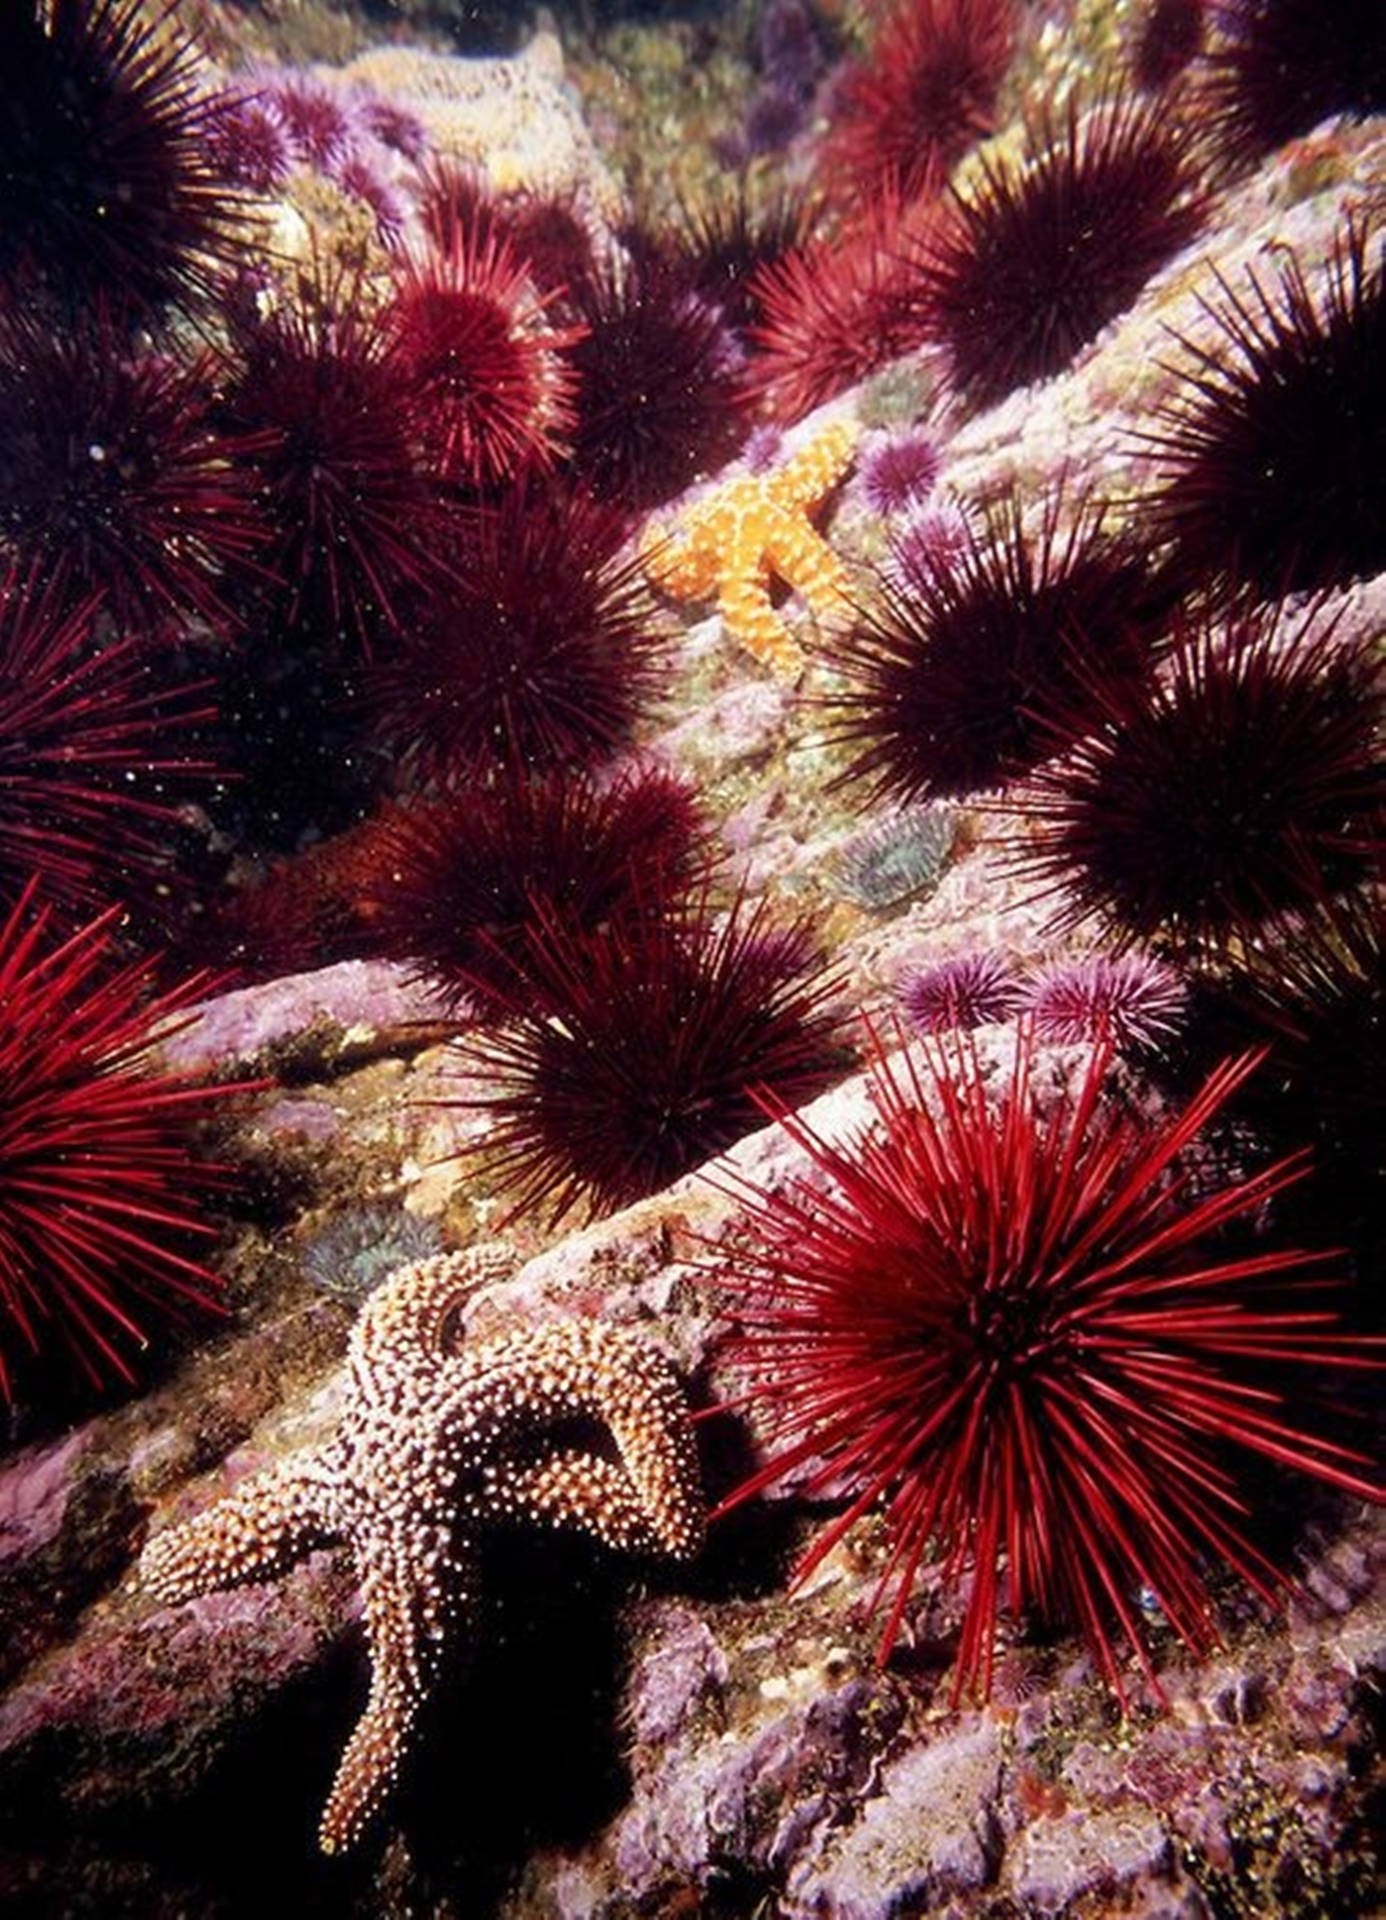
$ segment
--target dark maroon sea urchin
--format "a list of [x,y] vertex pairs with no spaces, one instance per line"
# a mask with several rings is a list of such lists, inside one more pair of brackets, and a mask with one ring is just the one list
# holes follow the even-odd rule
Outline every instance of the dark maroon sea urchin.
[[657,689],[661,647],[642,575],[619,555],[629,527],[622,512],[548,484],[512,488],[496,509],[480,509],[472,518],[456,560],[459,583],[423,623],[368,675],[367,698],[377,740],[423,782],[511,766],[535,773],[598,764],[628,742],[634,721]]
[[561,928],[574,937],[676,909],[708,868],[707,838],[690,790],[659,770],[634,770],[607,782],[572,774],[533,780],[510,769],[486,785],[475,782],[388,812],[370,842],[366,870],[357,880],[358,905],[378,951],[410,960],[421,972],[450,989],[516,1003],[526,994],[526,957],[534,940],[553,942]]
[[398,629],[406,603],[440,579],[449,518],[436,486],[423,474],[409,429],[410,382],[376,322],[364,309],[362,287],[344,276],[319,273],[302,288],[299,299],[240,316],[237,333],[240,366],[225,403],[228,417],[253,446],[249,462],[268,532],[263,558],[249,587],[271,607],[270,624],[292,642],[369,655],[382,633]]
[[597,495],[639,512],[660,505],[730,458],[745,433],[739,378],[741,356],[737,341],[717,301],[698,290],[685,266],[664,258],[644,236],[631,235],[625,260],[580,275],[566,293],[583,331],[570,350],[578,384],[573,450],[575,470]]
[[1201,107],[1206,134],[1227,162],[1252,165],[1269,151],[1339,112],[1359,119],[1386,109],[1386,10],[1375,0],[1243,0],[1214,0],[1212,15],[1218,37],[1206,60],[1207,79]]
[[217,170],[215,158],[224,103],[199,89],[193,49],[175,23],[173,4],[145,6],[138,0],[8,0],[0,33],[0,282],[22,276],[72,312],[96,300],[114,301],[124,313],[148,315],[169,300],[191,302],[207,294],[218,268],[234,259],[241,235],[234,202]]
[[103,306],[62,331],[50,328],[37,308],[0,305],[0,535],[22,567],[43,574],[54,594],[73,606],[99,593],[118,624],[138,627],[196,615],[216,625],[228,618],[221,577],[229,565],[254,565],[262,537],[245,476],[235,464],[236,445],[217,432],[211,405],[224,368],[209,351],[185,361],[153,348],[129,347],[124,326]]
[[1207,346],[1181,338],[1180,384],[1161,410],[1159,427],[1141,437],[1160,481],[1145,511],[1153,537],[1170,545],[1169,570],[1176,587],[1226,599],[1269,600],[1285,592],[1319,588],[1377,572],[1386,564],[1386,239],[1369,240],[1365,226],[1352,224],[1337,242],[1317,295],[1293,253],[1280,260],[1275,285],[1251,271],[1242,293],[1214,273],[1221,298],[1202,303],[1216,336]]
[[1057,916],[1064,925],[1095,919],[1119,939],[1156,941],[1178,948],[1221,944],[1234,934],[1248,936],[1270,915],[1313,902],[1368,876],[1386,816],[1386,751],[1381,730],[1386,692],[1381,661],[1361,646],[1349,645],[1311,614],[1297,622],[1194,626],[1180,637],[1165,674],[1147,683],[1094,681],[1088,719],[1072,729],[1068,749],[1037,772],[1018,808],[1029,816],[1033,834],[1015,848],[1015,867],[1063,890]]
[[1095,668],[1120,679],[1143,675],[1148,638],[1142,623],[1145,565],[1130,541],[1105,529],[1101,510],[1089,502],[1078,505],[1061,535],[1059,501],[1052,502],[1035,537],[1026,534],[1017,495],[990,509],[981,527],[969,530],[961,552],[922,552],[905,581],[887,584],[847,638],[835,641],[829,663],[844,681],[827,699],[833,735],[854,751],[847,774],[901,798],[958,795],[1003,783],[1036,763],[1050,747],[1050,716],[1079,701]]
[[1196,181],[1188,133],[1158,103],[1114,96],[1083,112],[1071,97],[1060,120],[1043,114],[1028,124],[1026,150],[1015,162],[984,155],[974,183],[955,192],[934,229],[925,231],[917,247],[912,298],[923,331],[942,342],[953,386],[976,408],[997,402],[1018,387],[1056,375],[1110,321],[1129,306],[1155,270],[1193,236],[1202,221],[1205,198]]
[[1369,1498],[1384,1498],[1365,1460],[1315,1435],[1293,1408],[1295,1390],[1371,1364],[1325,1308],[1319,1262],[1297,1250],[1227,1242],[1224,1228],[1253,1218],[1298,1172],[1285,1160],[1194,1200],[1180,1186],[1179,1161],[1254,1066],[1254,1057],[1221,1065],[1183,1108],[1153,1125],[1101,1103],[1107,1056],[1098,1048],[1070,1099],[1040,1116],[1031,1045],[1022,1033],[1008,1080],[990,1093],[976,1053],[938,1042],[920,1068],[876,1056],[871,1074],[877,1125],[863,1138],[830,1142],[790,1115],[783,1124],[812,1162],[816,1178],[745,1196],[755,1239],[727,1249],[724,1268],[743,1326],[733,1352],[773,1436],[770,1458],[723,1507],[795,1473],[811,1495],[847,1488],[846,1510],[822,1530],[798,1571],[802,1579],[866,1512],[883,1505],[893,1543],[876,1593],[893,1592],[881,1643],[884,1657],[899,1634],[919,1567],[933,1554],[951,1583],[971,1572],[951,1692],[989,1691],[1000,1610],[1075,1625],[1119,1697],[1125,1690],[1118,1649],[1125,1640],[1154,1681],[1137,1595],[1145,1587],[1176,1634],[1197,1651],[1217,1643],[1209,1565],[1225,1565],[1267,1602],[1283,1596],[1289,1581],[1255,1542],[1245,1493],[1228,1459],[1233,1446]]
[[484,1073],[488,1091],[477,1103],[494,1121],[483,1146],[522,1209],[547,1208],[555,1220],[582,1200],[604,1212],[658,1190],[762,1123],[761,1092],[797,1105],[823,1091],[847,1063],[833,1000],[839,983],[826,970],[804,923],[776,924],[763,907],[736,906],[721,918],[699,899],[672,916],[634,918],[579,937],[553,921],[529,943],[524,988],[505,1027],[465,1042],[466,1063]]

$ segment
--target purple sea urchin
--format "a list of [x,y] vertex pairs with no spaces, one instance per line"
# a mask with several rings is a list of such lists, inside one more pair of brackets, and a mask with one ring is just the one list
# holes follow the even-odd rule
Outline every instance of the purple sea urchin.
[[872,510],[880,515],[895,515],[919,508],[931,493],[940,471],[941,455],[937,439],[925,430],[913,429],[876,437],[865,444],[859,454],[859,472],[862,489]]
[[1112,956],[1096,955],[1049,964],[1029,984],[1023,1000],[1039,1040],[1060,1043],[1079,1043],[1107,1039],[1120,1048],[1149,1048],[1169,1041],[1179,1033],[1188,1012],[1188,986],[1183,976],[1172,966],[1144,953],[1130,952]]
[[1127,309],[1155,270],[1191,238],[1203,220],[1205,200],[1194,173],[1189,134],[1158,105],[1135,98],[1106,98],[1084,113],[1071,96],[1060,121],[1044,114],[1028,123],[1026,151],[1015,161],[983,156],[974,183],[961,188],[917,245],[911,299],[921,332],[942,342],[952,384],[975,408],[998,402],[1017,387],[1057,375],[1108,322]]
[[949,957],[905,978],[899,989],[900,1004],[911,1025],[920,1033],[931,1034],[952,1030],[967,1030],[1008,1019],[1018,1012],[1025,999],[1023,986],[1011,964],[998,952],[980,951]]
[[1386,241],[1378,240],[1374,265],[1365,228],[1353,223],[1336,245],[1317,297],[1293,253],[1281,261],[1275,287],[1250,271],[1246,291],[1239,293],[1215,271],[1221,300],[1203,302],[1218,337],[1207,347],[1181,338],[1180,385],[1160,410],[1160,424],[1141,439],[1160,481],[1146,508],[1153,537],[1170,545],[1169,569],[1176,586],[1230,598],[1270,600],[1285,592],[1316,588],[1377,572],[1386,562]]

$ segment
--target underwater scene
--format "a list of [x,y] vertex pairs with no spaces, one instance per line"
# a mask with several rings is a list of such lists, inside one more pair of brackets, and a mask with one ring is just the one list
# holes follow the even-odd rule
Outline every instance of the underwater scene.
[[0,0],[0,1912],[17,1920],[919,1920],[1347,1920],[1386,1913],[1386,1473],[1386,4],[1338,0]]

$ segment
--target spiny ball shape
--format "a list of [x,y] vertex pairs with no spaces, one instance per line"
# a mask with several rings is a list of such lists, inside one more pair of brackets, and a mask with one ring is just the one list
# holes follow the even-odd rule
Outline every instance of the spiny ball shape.
[[262,537],[232,440],[218,433],[211,407],[224,368],[209,351],[185,361],[155,349],[126,346],[124,326],[103,306],[66,330],[54,330],[35,308],[0,307],[0,534],[21,566],[43,573],[58,596],[74,606],[99,593],[118,625],[140,627],[197,616],[216,625],[230,618],[220,579],[226,567],[253,562]]
[[1013,0],[896,0],[880,23],[869,51],[841,77],[830,103],[832,117],[818,173],[826,191],[837,198],[869,198],[892,188],[907,198],[937,191],[954,163],[992,125],[997,94],[1010,60],[1014,30]]
[[1386,764],[1381,729],[1385,691],[1381,662],[1311,615],[1296,622],[1237,624],[1225,631],[1204,622],[1182,633],[1165,673],[1148,683],[1093,683],[1088,730],[1038,773],[1018,805],[1031,820],[1033,836],[1015,851],[1016,868],[1066,890],[1056,917],[1063,926],[1094,919],[1119,940],[1154,940],[1178,949],[1223,945],[1233,935],[1249,936],[1264,919],[1366,878],[1386,811]]
[[813,946],[806,923],[775,924],[765,909],[738,903],[719,920],[704,898],[665,918],[637,917],[579,937],[552,921],[531,940],[525,963],[526,988],[505,1028],[463,1043],[468,1064],[485,1075],[489,1091],[479,1103],[493,1121],[483,1145],[522,1211],[543,1207],[556,1220],[582,1201],[601,1213],[657,1191],[762,1123],[758,1088],[796,1104],[822,1092],[846,1064],[834,999],[838,985]]
[[911,1026],[920,1033],[931,1034],[951,1030],[967,1030],[1011,1018],[1024,1002],[1024,989],[1013,968],[1002,955],[985,950],[948,957],[908,977],[899,991],[900,1004]]
[[1247,1088],[1245,1110],[1265,1136],[1285,1144],[1314,1146],[1316,1170],[1306,1198],[1311,1209],[1320,1201],[1324,1231],[1358,1249],[1369,1317],[1381,1324],[1380,1260],[1372,1261],[1368,1248],[1386,1249],[1386,894],[1379,886],[1317,903],[1308,911],[1275,922],[1200,987],[1210,1043],[1269,1047],[1266,1067]]
[[864,378],[877,367],[919,345],[928,329],[913,312],[901,258],[905,232],[900,205],[890,196],[882,196],[843,237],[815,239],[755,268],[748,281],[748,296],[757,314],[744,330],[751,351],[742,377],[747,398],[768,417],[788,425]]
[[459,583],[414,632],[369,672],[367,699],[379,742],[421,783],[516,766],[537,773],[599,764],[628,742],[637,717],[658,689],[664,644],[652,623],[652,605],[638,569],[619,555],[629,527],[623,514],[582,494],[566,497],[557,487],[533,484],[511,490],[497,507],[473,514],[454,566]]
[[208,155],[215,155],[224,105],[199,89],[193,48],[174,23],[172,5],[147,7],[130,0],[11,0],[0,59],[0,279],[33,278],[59,305],[73,311],[102,298],[133,314],[150,315],[169,300],[191,305],[207,295],[219,269],[234,262],[241,236],[236,206]]
[[908,578],[883,583],[875,600],[827,659],[844,684],[825,698],[833,738],[854,749],[846,776],[906,799],[964,794],[1008,781],[1044,757],[1055,715],[1081,699],[1096,662],[1121,681],[1143,675],[1148,641],[1142,627],[1145,566],[1131,541],[1106,529],[1100,507],[1080,501],[1061,534],[1062,502],[1052,501],[1035,536],[1026,533],[1019,498],[1013,494],[989,509],[957,554],[924,550],[916,555]]
[[195,685],[178,691],[161,688],[149,650],[130,638],[98,646],[93,639],[94,603],[64,611],[52,593],[12,568],[0,578],[0,914],[13,911],[34,873],[40,875],[52,925],[68,933],[134,884],[147,885],[167,868],[177,805],[209,784],[213,769],[199,752],[198,729],[210,716]]
[[1222,1230],[1254,1216],[1296,1173],[1285,1161],[1193,1200],[1180,1189],[1179,1162],[1255,1064],[1247,1058],[1220,1066],[1183,1109],[1152,1123],[1103,1105],[1106,1053],[1096,1049],[1070,1098],[1040,1113],[1032,1045],[1021,1036],[1008,1080],[991,1092],[976,1052],[936,1042],[919,1067],[877,1052],[870,1078],[878,1125],[867,1136],[829,1141],[790,1115],[783,1122],[817,1177],[745,1199],[754,1236],[723,1255],[742,1325],[734,1351],[771,1437],[771,1457],[723,1506],[737,1503],[794,1473],[809,1495],[847,1485],[848,1507],[822,1531],[797,1572],[804,1579],[863,1514],[883,1504],[893,1543],[876,1595],[892,1594],[880,1647],[884,1659],[902,1627],[918,1570],[933,1551],[950,1583],[972,1570],[956,1657],[953,1698],[990,1689],[998,1615],[1034,1613],[1078,1628],[1112,1687],[1124,1696],[1120,1642],[1128,1642],[1158,1691],[1137,1600],[1144,1586],[1180,1639],[1199,1652],[1217,1642],[1209,1567],[1225,1564],[1267,1602],[1283,1594],[1289,1582],[1252,1539],[1244,1493],[1228,1459],[1234,1446],[1369,1498],[1384,1497],[1358,1458],[1298,1425],[1290,1395],[1365,1362],[1323,1305],[1318,1262],[1297,1250],[1229,1244]]
[[[418,460],[407,422],[411,388],[366,302],[361,284],[322,272],[294,299],[241,317],[237,332],[239,371],[227,399],[228,416],[253,449],[248,462],[269,535],[249,592],[273,601],[272,624],[279,632],[368,655],[382,635],[398,628],[406,606],[439,581],[450,516]],[[266,571],[274,576],[267,596],[262,578]]]
[[640,768],[601,783],[580,774],[534,780],[511,771],[484,785],[473,782],[435,798],[393,809],[371,847],[373,870],[360,887],[361,907],[381,952],[404,958],[448,989],[490,1000],[524,997],[527,953],[535,937],[552,940],[560,927],[576,935],[665,912],[685,898],[708,866],[704,830],[690,789],[658,770]]
[[1192,237],[1203,219],[1204,201],[1192,166],[1189,137],[1158,103],[1108,97],[1083,113],[1072,96],[1059,121],[1044,112],[1027,124],[1025,149],[1017,161],[984,155],[971,182],[955,192],[932,230],[917,245],[911,300],[922,330],[941,343],[954,389],[975,408],[990,406],[1018,388],[1061,373],[1106,324],[1128,308],[1156,269]]
[[1188,985],[1178,970],[1150,955],[1131,952],[1109,956],[1097,954],[1051,964],[1030,982],[1023,999],[1039,1039],[1056,1043],[1078,1043],[1108,1039],[1117,1047],[1149,1049],[1173,1039],[1184,1024],[1188,1000]]
[[1212,9],[1219,39],[1207,59],[1207,79],[1202,107],[1208,135],[1219,153],[1231,164],[1254,164],[1262,155],[1338,113],[1360,119],[1386,109],[1386,17],[1376,0],[1329,0],[1311,7],[1298,0],[1220,0]]
[[146,1320],[219,1306],[220,1279],[188,1254],[189,1242],[212,1234],[196,1200],[217,1177],[195,1152],[192,1129],[220,1105],[228,1089],[201,1086],[145,1057],[154,1035],[196,998],[203,983],[196,980],[154,997],[147,964],[115,966],[111,949],[114,909],[59,942],[31,887],[0,926],[0,996],[6,1015],[0,1039],[0,1399],[11,1400],[20,1371],[41,1354],[62,1352],[93,1388],[135,1378],[129,1355],[147,1345]]
[[936,438],[924,430],[912,429],[880,436],[868,442],[859,453],[859,470],[862,489],[873,511],[882,515],[902,514],[923,504],[933,490],[941,465],[941,452]]
[[1208,346],[1183,338],[1177,388],[1160,409],[1160,425],[1140,438],[1159,478],[1146,510],[1152,537],[1170,545],[1169,571],[1178,589],[1226,600],[1258,601],[1372,575],[1386,563],[1386,241],[1369,242],[1364,228],[1354,224],[1338,239],[1317,293],[1294,254],[1280,261],[1277,284],[1251,271],[1241,292],[1215,274],[1221,299],[1201,303],[1215,333]]
[[714,471],[730,458],[744,435],[739,380],[741,352],[719,306],[696,288],[683,269],[660,257],[649,241],[633,235],[626,260],[584,274],[567,292],[583,331],[570,350],[577,379],[577,418],[571,444],[575,469],[596,494],[641,511],[663,504],[701,475]]
[[524,265],[509,240],[490,223],[445,222],[444,245],[405,260],[384,323],[391,351],[406,376],[411,397],[409,422],[425,451],[430,469],[444,480],[483,491],[515,477],[528,466],[554,464],[573,424],[573,375],[564,353],[573,341],[571,331],[556,331],[545,318],[545,300],[534,293]]

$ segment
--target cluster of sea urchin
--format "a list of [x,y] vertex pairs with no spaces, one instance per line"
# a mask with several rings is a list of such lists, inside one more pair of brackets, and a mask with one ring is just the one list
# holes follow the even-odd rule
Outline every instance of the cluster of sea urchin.
[[922,1067],[876,1049],[870,1084],[879,1126],[864,1138],[831,1142],[788,1113],[783,1124],[813,1169],[813,1179],[741,1195],[753,1236],[727,1244],[720,1265],[737,1298],[735,1360],[750,1376],[749,1402],[771,1435],[770,1458],[723,1502],[723,1512],[792,1473],[809,1492],[846,1486],[850,1498],[799,1564],[802,1579],[865,1512],[883,1503],[892,1541],[877,1593],[892,1592],[880,1649],[887,1655],[904,1622],[917,1569],[932,1550],[952,1582],[971,1571],[952,1690],[988,1692],[1001,1610],[1075,1625],[1119,1696],[1125,1692],[1118,1645],[1127,1641],[1159,1693],[1137,1599],[1143,1589],[1184,1643],[1202,1652],[1217,1640],[1209,1567],[1225,1565],[1267,1602],[1285,1592],[1285,1576],[1254,1542],[1230,1445],[1368,1498],[1382,1498],[1364,1459],[1297,1423],[1290,1394],[1370,1364],[1324,1302],[1321,1258],[1226,1240],[1225,1229],[1256,1214],[1298,1174],[1285,1160],[1190,1199],[1177,1173],[1181,1159],[1253,1070],[1254,1057],[1224,1064],[1183,1108],[1152,1126],[1103,1103],[1105,1053],[1095,1051],[1069,1100],[1041,1112],[1030,1037],[1022,1033],[1000,1094],[989,1092],[979,1055],[965,1047],[929,1052]]

